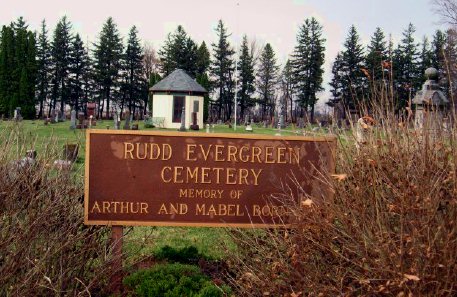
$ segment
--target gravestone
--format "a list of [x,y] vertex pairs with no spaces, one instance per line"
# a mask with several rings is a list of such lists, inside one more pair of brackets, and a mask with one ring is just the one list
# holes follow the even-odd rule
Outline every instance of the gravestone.
[[87,104],[87,115],[88,117],[93,116],[95,119],[95,115],[96,103],[90,102],[88,103]]
[[77,129],[85,129],[87,128],[87,124],[85,122],[85,117],[83,112],[79,112],[78,115],[78,124],[76,126]]
[[90,115],[89,118],[89,123],[88,126],[90,130],[92,127],[93,115]]
[[208,122],[206,125],[206,133],[210,133],[210,125]]
[[71,130],[76,129],[76,112],[77,111],[73,110],[71,111],[70,128]]
[[131,116],[130,118],[130,113],[131,112],[127,111],[125,113],[125,122],[123,128],[125,130],[130,130],[130,122]]
[[245,119],[244,124],[245,126],[249,125],[249,115],[245,115]]
[[180,131],[186,131],[185,122],[185,109],[183,106],[181,116],[181,125],[179,129],[177,130]]
[[21,111],[21,107],[16,107],[16,109],[14,111],[14,118],[13,116],[14,121],[22,121],[23,117],[22,119]]
[[193,130],[199,130],[199,125],[197,123],[197,112],[192,112],[192,125],[189,127]]
[[137,124],[132,124],[131,130],[139,130],[139,125]]

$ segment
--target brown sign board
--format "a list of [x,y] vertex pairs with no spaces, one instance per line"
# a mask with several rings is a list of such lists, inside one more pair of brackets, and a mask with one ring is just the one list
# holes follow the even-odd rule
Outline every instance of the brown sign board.
[[334,172],[335,136],[314,137],[232,134],[155,131],[87,130],[86,139],[85,183],[85,223],[91,225],[172,226],[247,227],[269,227],[288,226],[284,216],[287,212],[281,202],[270,197],[284,194],[282,187],[289,184],[291,188],[299,186],[311,195],[322,195],[324,187],[319,177],[322,172]]

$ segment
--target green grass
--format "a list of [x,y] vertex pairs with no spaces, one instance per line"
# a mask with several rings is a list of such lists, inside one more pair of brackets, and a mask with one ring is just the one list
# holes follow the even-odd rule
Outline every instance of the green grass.
[[[125,253],[133,261],[139,257],[151,255],[165,245],[180,248],[187,246],[195,246],[203,254],[211,258],[219,259],[224,257],[226,249],[235,249],[227,232],[221,228],[196,228],[174,227],[136,227],[132,228],[126,227],[124,246]],[[19,123],[4,121],[0,121],[0,133],[11,131],[24,138],[25,149],[35,149],[39,156],[51,156],[58,158],[62,155],[63,145],[67,143],[76,143],[80,145],[79,157],[74,168],[75,175],[82,183],[84,171],[85,130],[69,130],[70,121],[45,125],[42,120],[31,121],[25,120]],[[244,125],[239,125],[236,131],[226,125],[216,125],[210,132],[217,133],[231,133],[264,134],[274,135],[278,133],[277,129],[266,128],[253,126],[254,132],[246,132]],[[97,121],[97,129],[113,128],[113,121]],[[291,127],[282,131],[283,136],[298,135]],[[153,128],[145,129],[143,124],[140,120],[139,125],[140,130],[152,131],[157,130],[168,130]],[[23,157],[24,152],[18,152],[16,158]],[[204,128],[198,132],[207,133]],[[174,128],[169,131],[176,131]]]

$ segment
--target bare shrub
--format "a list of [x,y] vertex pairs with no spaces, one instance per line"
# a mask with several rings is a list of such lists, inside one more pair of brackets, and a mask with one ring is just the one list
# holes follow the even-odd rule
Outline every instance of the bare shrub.
[[0,136],[0,296],[42,296],[87,294],[99,290],[106,279],[106,262],[109,258],[109,249],[106,245],[106,228],[83,226],[83,187],[80,167],[69,170],[58,170],[52,166],[53,160],[61,157],[63,148],[48,138],[42,145],[46,148],[38,154],[36,162],[21,160],[26,150],[39,144],[32,135],[25,135],[17,124],[2,128]]
[[248,231],[236,231],[231,233],[239,248],[230,261],[234,276],[230,276],[240,296],[357,296],[361,295],[424,296],[455,296],[457,292],[457,192],[456,174],[457,154],[457,126],[418,131],[413,129],[408,121],[399,121],[395,115],[382,107],[373,117],[377,122],[363,145],[358,146],[350,131],[339,133],[340,142],[336,157],[337,174],[331,175],[327,174],[325,180],[335,195],[324,200],[287,190],[287,206],[298,218],[290,230]]

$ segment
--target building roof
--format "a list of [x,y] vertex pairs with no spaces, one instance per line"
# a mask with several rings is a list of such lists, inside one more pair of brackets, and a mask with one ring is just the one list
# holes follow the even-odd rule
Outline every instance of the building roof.
[[178,92],[203,93],[207,93],[207,90],[204,88],[188,75],[183,69],[177,69],[150,88],[150,91],[155,92]]

